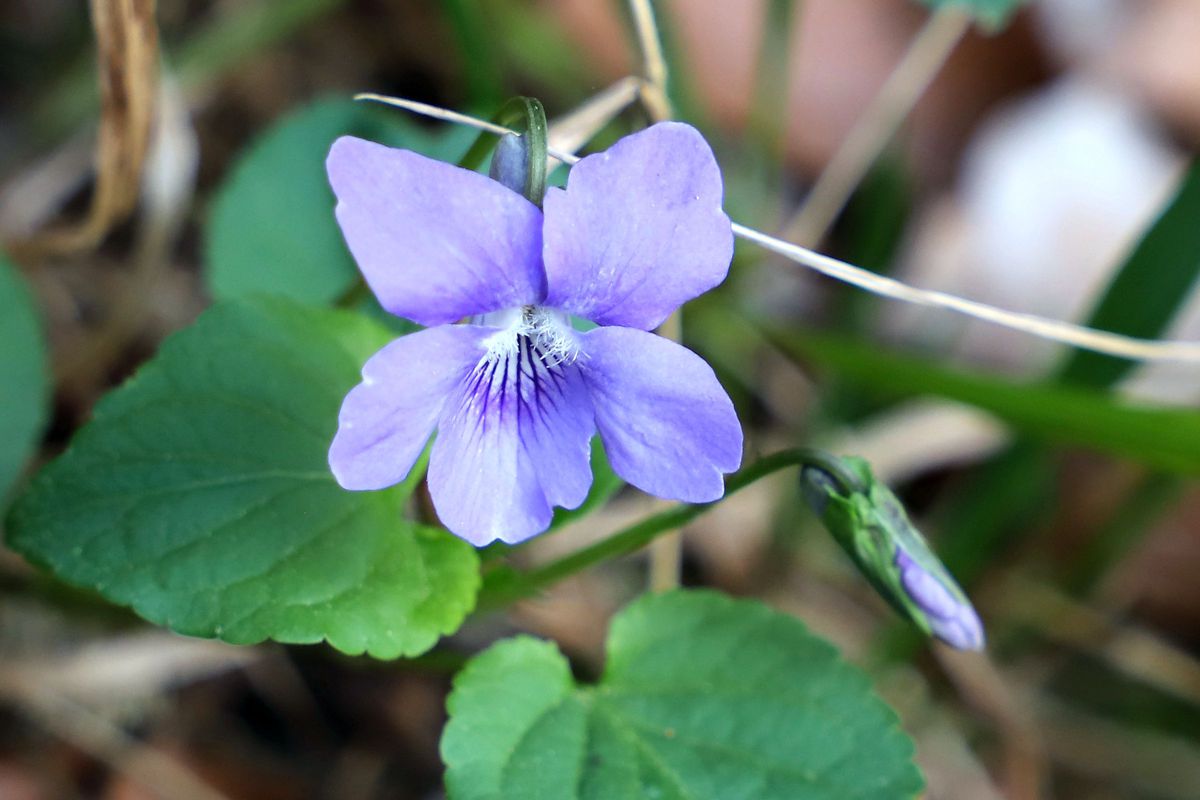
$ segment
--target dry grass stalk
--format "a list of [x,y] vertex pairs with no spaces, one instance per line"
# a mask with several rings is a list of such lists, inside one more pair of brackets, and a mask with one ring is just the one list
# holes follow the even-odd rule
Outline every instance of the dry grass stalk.
[[14,251],[25,257],[75,253],[91,249],[100,243],[111,228],[129,215],[136,205],[140,192],[142,171],[152,134],[158,90],[159,52],[154,0],[91,0],[91,11],[96,36],[101,105],[101,112],[95,156],[95,186],[87,214],[82,221],[63,227],[50,229],[13,244]]

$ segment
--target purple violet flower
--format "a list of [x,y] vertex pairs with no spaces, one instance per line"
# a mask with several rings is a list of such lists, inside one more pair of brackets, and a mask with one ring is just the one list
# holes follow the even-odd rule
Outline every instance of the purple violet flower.
[[[570,172],[567,190],[549,188],[541,210],[519,194],[478,173],[350,136],[334,142],[327,164],[342,232],[368,284],[385,309],[428,328],[394,340],[363,366],[363,381],[346,396],[329,456],[331,470],[344,489],[374,491],[404,480],[435,429],[428,479],[433,502],[445,527],[479,547],[494,540],[518,543],[547,529],[554,505],[573,509],[583,502],[591,485],[590,440],[598,430],[615,473],[649,494],[687,502],[710,502],[723,496],[723,474],[740,466],[743,436],[731,402],[709,366],[690,350],[652,333],[679,305],[722,283],[734,250],[731,223],[721,208],[723,186],[713,154],[697,130],[680,123],[661,123],[619,141],[606,152],[583,158]],[[600,326],[583,333],[573,328],[568,315],[586,318]]]

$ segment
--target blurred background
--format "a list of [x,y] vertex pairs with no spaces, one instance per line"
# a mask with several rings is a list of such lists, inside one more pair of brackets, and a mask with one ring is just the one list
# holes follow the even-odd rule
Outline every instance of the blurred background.
[[[793,473],[755,484],[695,522],[685,531],[684,582],[761,598],[800,617],[865,669],[916,740],[930,798],[1200,798],[1200,494],[1188,476],[1200,472],[1200,369],[1184,365],[1141,366],[1074,353],[1021,332],[863,294],[741,242],[729,282],[685,309],[684,340],[710,360],[737,403],[752,456],[804,442],[871,459],[973,597],[990,633],[988,655],[961,655],[928,645],[890,613],[801,505]],[[58,453],[101,397],[212,301],[254,290],[283,290],[311,303],[342,302],[352,267],[336,235],[319,247],[295,238],[311,217],[333,224],[322,156],[336,134],[356,131],[453,161],[470,145],[471,133],[349,103],[356,91],[384,92],[488,117],[512,94],[540,97],[554,123],[609,87],[610,107],[560,133],[595,128],[594,149],[650,121],[619,81],[643,69],[627,6],[616,0],[159,0],[79,1],[9,0],[0,6],[0,238],[36,297],[52,363],[44,432],[30,470]],[[1200,141],[1200,4],[1192,0],[1033,0],[996,33],[908,0],[662,0],[658,4],[674,114],[707,134],[723,167],[731,217],[907,282],[1020,311],[1152,337],[1200,340],[1200,302],[1191,287],[1200,262],[1200,180],[1191,161]],[[450,676],[472,652],[518,629],[557,639],[585,677],[598,674],[607,619],[646,585],[641,556],[566,580],[540,599],[476,620],[429,655],[408,663],[345,658],[324,647],[232,647],[169,635],[0,551],[0,799],[62,798],[441,798],[438,746]],[[813,210],[814,189],[883,92],[914,97],[874,126],[881,148],[849,198]],[[650,500],[627,490],[603,510],[512,556],[529,564],[572,550],[648,513]],[[263,257],[245,259],[247,236]]]

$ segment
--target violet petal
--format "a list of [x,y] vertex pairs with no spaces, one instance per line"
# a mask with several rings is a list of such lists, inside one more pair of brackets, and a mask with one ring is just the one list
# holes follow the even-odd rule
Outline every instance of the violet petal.
[[472,326],[439,326],[407,335],[388,344],[368,360],[362,370],[363,380],[346,397],[340,410],[338,431],[329,451],[329,463],[339,485],[352,490],[370,490],[384,488],[403,481],[424,447],[435,425],[447,396],[484,354],[483,339],[495,332],[491,329]]
[[621,139],[606,152],[585,157],[571,169],[566,190],[549,189],[545,198],[544,256],[548,280],[547,303],[604,325],[617,325],[649,330],[661,324],[678,306],[723,282],[734,250],[730,219],[721,210],[723,188],[720,173],[710,148],[698,132],[686,124],[666,122]]
[[689,502],[708,502],[721,498],[724,490],[722,474],[739,468],[742,454],[742,433],[733,405],[708,364],[686,348],[657,335],[629,328],[597,328],[582,336],[584,354],[579,362],[590,392],[597,425],[613,470],[629,483],[655,496]]
[[529,338],[521,337],[512,354],[485,360],[457,386],[441,417],[430,461],[429,487],[441,521],[450,531],[479,547],[497,539],[514,544],[544,531],[551,521],[554,505],[575,509],[586,497],[591,483],[590,442],[594,429],[591,405],[578,366],[542,356]]
[[330,181],[338,200],[336,216],[349,247],[368,284],[385,310],[427,326],[452,322],[464,317],[539,302],[545,297],[545,276],[541,263],[542,212],[525,198],[482,175],[410,152],[351,137],[336,140],[326,161]]

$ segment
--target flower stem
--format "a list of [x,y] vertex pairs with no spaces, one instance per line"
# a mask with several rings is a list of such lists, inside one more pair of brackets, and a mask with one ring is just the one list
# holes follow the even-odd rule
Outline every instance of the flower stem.
[[[673,111],[667,91],[668,71],[658,27],[650,0],[628,0],[643,61],[641,95],[642,104],[653,121],[657,122],[672,119]],[[652,541],[649,551],[649,589],[653,592],[667,591],[680,585],[682,558],[682,533],[676,532]],[[679,343],[682,338],[682,321],[678,308],[658,329],[659,335]]]
[[[633,553],[683,526],[712,507],[715,503],[698,505],[676,504],[615,533],[610,537],[546,565],[523,573],[506,570],[498,570],[485,576],[484,584],[478,599],[477,608],[484,611],[499,608],[515,601],[533,596],[552,584],[601,562]],[[811,463],[818,453],[805,447],[782,451],[765,457],[729,476],[726,482],[725,498],[773,473],[786,468]]]
[[675,531],[651,541],[649,548],[649,570],[648,587],[651,592],[658,593],[677,588],[681,585],[682,559],[682,531]]
[[[657,538],[651,543],[649,550],[649,566],[648,587],[651,592],[660,593],[677,587],[681,584],[683,539],[681,531],[676,531],[668,535]],[[680,342],[682,338],[682,321],[681,310],[677,309],[658,329],[659,335],[676,342]]]

